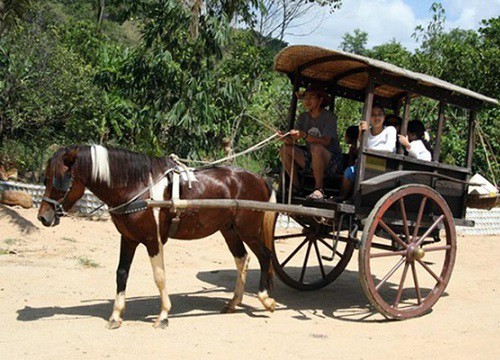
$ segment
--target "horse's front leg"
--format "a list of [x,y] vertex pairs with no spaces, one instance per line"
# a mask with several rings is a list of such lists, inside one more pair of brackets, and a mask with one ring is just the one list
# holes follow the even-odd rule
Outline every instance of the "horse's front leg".
[[130,240],[123,236],[121,237],[120,258],[116,274],[117,292],[113,308],[113,311],[109,319],[107,327],[110,329],[116,329],[120,327],[123,319],[121,317],[125,308],[125,291],[130,269],[138,243]]
[[169,296],[166,287],[165,268],[164,263],[163,246],[160,242],[158,248],[158,253],[155,255],[153,255],[148,247],[148,252],[150,255],[150,260],[153,271],[154,279],[160,293],[161,301],[161,311],[158,317],[155,322],[154,327],[159,328],[166,328],[168,325],[168,314],[171,308],[171,304]]

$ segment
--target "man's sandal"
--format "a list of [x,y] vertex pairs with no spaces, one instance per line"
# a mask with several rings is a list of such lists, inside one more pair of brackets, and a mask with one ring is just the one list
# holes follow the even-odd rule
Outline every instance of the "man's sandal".
[[312,193],[307,196],[306,195],[306,199],[311,200],[323,200],[324,198],[324,193],[323,189],[315,189]]

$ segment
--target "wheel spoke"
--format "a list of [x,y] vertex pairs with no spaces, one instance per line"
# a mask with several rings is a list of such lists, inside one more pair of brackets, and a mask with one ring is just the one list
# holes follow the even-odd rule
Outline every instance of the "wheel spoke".
[[445,246],[427,247],[425,248],[425,252],[437,251],[446,250],[447,250],[451,249],[451,245],[445,245]]
[[415,244],[415,246],[420,246],[420,244],[425,240],[423,239],[427,238],[430,233],[441,223],[445,216],[444,214],[440,216],[436,219],[436,220],[425,232],[417,241]]
[[280,264],[280,267],[284,267],[297,253],[308,241],[308,239],[306,238],[284,261]]
[[398,262],[385,276],[379,283],[380,284],[377,284],[376,288],[377,292],[379,288],[394,274],[405,261],[407,259],[404,257],[402,257]]
[[335,251],[334,247],[327,243],[324,239],[320,238],[318,238],[319,241],[330,250],[333,252]]
[[420,260],[417,260],[420,265],[426,269],[429,274],[437,281],[439,282],[437,283],[441,283],[444,281],[432,271],[433,270],[429,268],[429,266]]
[[340,253],[339,251],[335,251],[335,254],[342,259],[344,259],[344,254]]
[[414,281],[415,289],[417,297],[417,302],[419,306],[422,302],[422,298],[418,281],[416,269],[415,262],[411,262],[412,272]]
[[407,244],[401,240],[393,230],[382,220],[380,220],[379,224],[391,237],[392,238],[405,249],[407,248]]
[[427,199],[427,197],[424,197],[420,205],[420,206],[413,234],[412,240],[416,238],[417,238],[419,229],[426,203]]
[[391,251],[376,253],[370,254],[370,258],[388,257],[393,256],[402,256],[406,255],[407,251],[406,250],[402,250],[400,251]]
[[397,308],[399,304],[401,297],[404,284],[409,266],[410,263],[406,261],[403,273],[401,278],[396,297],[393,307]]
[[275,235],[275,240],[280,240],[292,238],[301,237],[305,235],[302,233],[295,233],[293,234],[287,234],[279,235]]
[[314,241],[314,245],[317,256],[318,261],[320,268],[323,279],[324,278],[326,277],[325,271],[323,265],[323,264],[320,253],[319,254],[319,249],[316,241]]
[[407,216],[404,202],[404,198],[401,198],[399,201],[400,208],[403,222],[404,227],[404,231],[407,243],[408,242],[410,241],[410,238],[409,229]]
[[305,274],[307,266],[309,256],[312,243],[310,240],[309,242],[304,260],[303,267],[301,273],[301,275],[299,281],[301,283],[303,283],[303,281]]

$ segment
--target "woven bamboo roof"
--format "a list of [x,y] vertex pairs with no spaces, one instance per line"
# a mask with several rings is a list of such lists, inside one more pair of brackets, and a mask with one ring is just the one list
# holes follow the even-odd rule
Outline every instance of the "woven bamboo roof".
[[[287,74],[293,81],[294,75],[298,70],[301,78],[307,81],[317,81],[325,83],[336,83],[333,85],[357,91],[362,91],[367,88],[369,77],[367,72],[372,70],[388,75],[402,83],[410,81],[414,84],[418,84],[418,89],[423,89],[426,94],[436,94],[447,93],[439,98],[455,96],[498,105],[498,100],[483,95],[447,82],[434,77],[404,69],[394,65],[378,60],[337,50],[332,50],[314,46],[297,45],[287,47],[280,51],[275,58],[274,70]],[[393,84],[387,85],[382,82],[375,90],[375,95],[391,99],[399,98],[407,91]]]

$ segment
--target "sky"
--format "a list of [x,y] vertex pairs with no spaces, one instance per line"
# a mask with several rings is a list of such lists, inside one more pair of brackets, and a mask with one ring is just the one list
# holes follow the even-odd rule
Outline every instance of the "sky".
[[[430,9],[434,0],[344,0],[341,9],[331,14],[323,9],[313,10],[304,18],[300,20],[301,25],[289,30],[295,35],[287,35],[284,40],[291,45],[303,44],[314,45],[334,49],[338,49],[345,33],[352,33],[357,28],[368,33],[368,48],[388,42],[394,39],[411,51],[418,46],[412,36],[417,25],[427,26],[432,15]],[[445,30],[457,28],[478,30],[482,19],[500,16],[500,0],[445,0],[440,2],[446,11]]]

